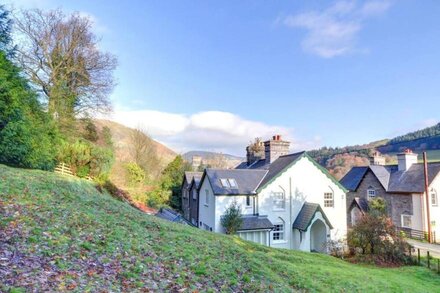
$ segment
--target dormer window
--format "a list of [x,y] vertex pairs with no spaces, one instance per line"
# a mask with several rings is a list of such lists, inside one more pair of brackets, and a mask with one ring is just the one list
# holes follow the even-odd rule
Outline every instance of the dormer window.
[[375,198],[376,196],[376,191],[373,187],[369,187],[367,191],[367,196],[368,200],[371,200]]

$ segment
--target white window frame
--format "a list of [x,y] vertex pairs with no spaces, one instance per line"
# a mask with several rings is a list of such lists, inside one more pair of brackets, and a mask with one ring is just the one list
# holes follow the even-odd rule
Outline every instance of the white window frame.
[[223,188],[229,188],[231,187],[228,179],[226,178],[220,178],[220,182]]
[[373,188],[371,187],[367,189],[367,196],[368,200],[371,200],[376,198],[377,194],[376,195],[376,190]]
[[434,206],[438,206],[438,198],[436,190],[431,190],[430,194],[431,200],[431,205]]
[[[279,223],[274,224],[274,228],[272,231],[272,241],[275,243],[285,242],[285,225],[283,222],[279,222]],[[281,229],[279,230],[274,230],[277,229],[277,225],[279,229],[280,227]],[[277,239],[274,238],[277,236]]]
[[[272,192],[273,211],[285,211],[286,206],[285,193],[281,191],[277,192]],[[281,202],[281,207],[279,206],[280,204]],[[282,198],[279,197],[281,196]]]
[[[402,214],[401,217],[401,224],[402,228],[412,228],[412,215],[404,214]],[[407,219],[409,218],[410,225],[405,225],[405,218]]]
[[205,201],[204,205],[207,206],[209,206],[209,190],[207,189],[205,189]]
[[332,192],[325,192],[324,195],[324,207],[333,208],[334,208],[334,193]]
[[235,189],[239,188],[238,187],[238,185],[235,179],[231,178],[229,178],[228,181],[230,188]]

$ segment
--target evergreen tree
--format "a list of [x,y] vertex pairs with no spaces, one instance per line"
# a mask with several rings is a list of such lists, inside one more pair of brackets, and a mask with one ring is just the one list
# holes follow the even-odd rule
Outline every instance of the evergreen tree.
[[8,12],[0,5],[0,163],[21,167],[46,169],[50,169],[54,167],[57,148],[58,135],[54,124],[48,115],[43,111],[36,94],[29,86],[27,81],[22,77],[20,69],[11,62],[8,58],[12,51],[8,49],[11,43],[10,28],[10,21],[8,18]]

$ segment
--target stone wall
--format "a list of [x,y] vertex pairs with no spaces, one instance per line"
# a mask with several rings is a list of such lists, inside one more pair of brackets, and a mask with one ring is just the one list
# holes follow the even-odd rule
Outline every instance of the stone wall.
[[[367,190],[372,186],[376,191],[376,198],[380,197],[386,200],[387,206],[387,214],[392,220],[394,224],[399,227],[401,226],[401,214],[408,214],[413,215],[413,211],[412,194],[403,194],[387,193],[381,184],[378,180],[374,175],[371,170],[369,170],[360,184],[356,192],[349,192],[347,195],[347,207],[351,207],[350,206],[352,202],[355,197],[363,198],[368,200]],[[351,220],[350,211],[347,211],[347,223],[349,227],[352,225]]]

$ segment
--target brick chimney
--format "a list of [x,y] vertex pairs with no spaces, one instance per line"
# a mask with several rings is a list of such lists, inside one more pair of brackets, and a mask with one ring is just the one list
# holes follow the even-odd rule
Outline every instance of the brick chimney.
[[385,157],[380,154],[380,153],[376,151],[376,152],[372,153],[374,154],[369,158],[370,160],[370,165],[381,165],[381,166],[385,165],[386,161]]
[[397,154],[398,164],[398,170],[401,171],[408,171],[409,169],[412,165],[417,163],[417,157],[419,156],[411,151],[413,150],[407,149],[402,153]]
[[246,147],[247,159],[247,166],[251,165],[257,161],[265,158],[264,147],[264,145],[262,141],[258,138],[252,143]]
[[281,135],[276,135],[271,138],[273,139],[264,142],[265,156],[266,163],[271,163],[273,162],[281,156],[286,155],[290,152],[289,151],[290,142],[281,140]]

